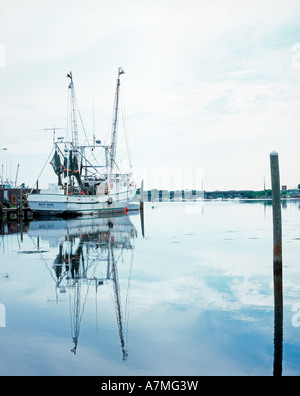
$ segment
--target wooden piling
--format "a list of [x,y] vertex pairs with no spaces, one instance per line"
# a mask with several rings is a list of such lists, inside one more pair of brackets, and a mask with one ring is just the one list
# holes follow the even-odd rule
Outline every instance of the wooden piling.
[[274,262],[274,266],[278,267],[282,267],[282,228],[281,207],[280,184],[279,165],[279,161],[277,152],[272,152],[270,155],[271,174],[272,188],[273,225],[273,245],[274,249],[273,254]]
[[272,198],[273,220],[273,272],[274,294],[274,357],[273,376],[282,376],[282,356],[283,334],[283,298],[282,275],[282,224],[281,207],[280,184],[279,161],[278,155],[275,151],[270,154],[271,177],[272,187]]
[[20,200],[19,209],[19,213],[20,217],[23,217],[23,192],[21,188],[20,193],[20,197],[19,195]]

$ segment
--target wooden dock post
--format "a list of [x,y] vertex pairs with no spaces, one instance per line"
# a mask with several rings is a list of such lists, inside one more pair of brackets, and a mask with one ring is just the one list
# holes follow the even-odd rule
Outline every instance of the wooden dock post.
[[281,206],[280,185],[279,162],[278,155],[275,151],[270,154],[271,177],[272,187],[272,198],[273,220],[273,271],[274,293],[274,357],[273,376],[282,376],[282,355],[283,333],[283,298],[282,275],[282,225]]
[[23,192],[21,188],[20,193],[20,200],[19,211],[19,215],[22,219],[23,215]]
[[270,154],[271,175],[272,187],[272,193],[273,215],[273,232],[274,262],[274,266],[278,267],[282,267],[282,230],[281,207],[280,184],[279,166],[279,162],[278,155],[275,151]]

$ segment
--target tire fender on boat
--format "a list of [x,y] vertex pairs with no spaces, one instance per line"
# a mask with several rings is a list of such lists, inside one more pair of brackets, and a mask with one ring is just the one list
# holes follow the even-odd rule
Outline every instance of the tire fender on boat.
[[113,203],[113,200],[111,196],[110,198],[108,198],[107,202],[109,205]]

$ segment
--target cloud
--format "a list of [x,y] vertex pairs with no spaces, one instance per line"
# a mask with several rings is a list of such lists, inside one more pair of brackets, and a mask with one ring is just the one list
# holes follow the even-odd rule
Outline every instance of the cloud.
[[[299,1],[263,1],[241,2],[234,0],[220,1],[190,0],[185,4],[178,0],[143,2],[135,0],[102,2],[96,1],[45,1],[11,2],[4,0],[1,6],[0,42],[6,47],[6,66],[0,69],[1,90],[0,95],[2,114],[3,145],[8,146],[12,162],[22,161],[27,184],[33,184],[32,172],[28,170],[27,157],[35,155],[42,168],[51,138],[44,134],[37,135],[36,131],[53,126],[66,127],[66,72],[73,71],[80,108],[89,134],[92,130],[93,97],[95,101],[95,126],[98,137],[104,139],[108,132],[111,120],[116,68],[121,65],[126,71],[123,84],[132,157],[137,167],[152,167],[155,155],[157,166],[202,166],[209,169],[209,188],[220,188],[219,164],[210,160],[208,156],[215,149],[222,164],[224,173],[228,174],[228,188],[238,187],[239,174],[232,171],[235,166],[234,156],[225,154],[243,150],[243,145],[248,144],[248,157],[257,158],[268,152],[269,146],[296,160],[291,163],[285,162],[285,184],[297,184],[297,169],[300,164],[296,152],[295,131],[299,129],[298,111],[300,74],[293,49],[300,38],[297,16],[300,10]],[[246,182],[249,188],[258,188],[254,178]],[[249,172],[244,161],[239,164],[245,175]],[[281,137],[278,125],[284,126],[285,140]],[[261,161],[254,172],[265,166]],[[255,179],[260,180],[262,176],[257,174]],[[19,158],[20,151],[25,155]]]

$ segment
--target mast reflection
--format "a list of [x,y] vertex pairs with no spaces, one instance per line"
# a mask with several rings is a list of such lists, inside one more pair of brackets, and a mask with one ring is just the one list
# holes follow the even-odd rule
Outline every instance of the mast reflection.
[[[127,358],[126,342],[124,336],[128,323],[124,323],[128,315],[128,309],[129,297],[126,297],[126,306],[122,309],[118,269],[118,263],[129,264],[129,275],[130,277],[133,258],[134,242],[137,232],[128,215],[116,217],[103,217],[99,218],[93,217],[89,218],[36,220],[32,221],[28,232],[30,236],[47,239],[52,246],[58,246],[58,253],[54,261],[51,271],[55,284],[56,299],[58,302],[60,294],[67,294],[69,298],[72,339],[74,344],[71,350],[76,355],[80,332],[80,327],[89,291],[93,287],[96,291],[96,297],[98,288],[110,282],[113,284],[115,310],[123,360]],[[123,257],[129,253],[129,263]]]

